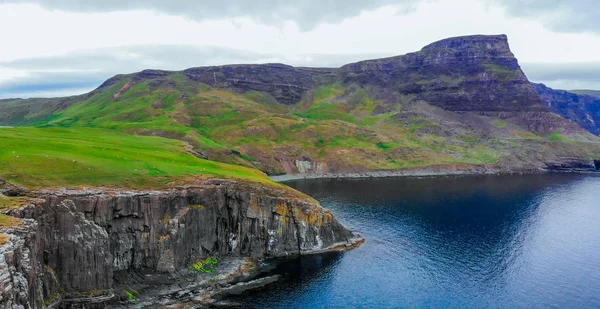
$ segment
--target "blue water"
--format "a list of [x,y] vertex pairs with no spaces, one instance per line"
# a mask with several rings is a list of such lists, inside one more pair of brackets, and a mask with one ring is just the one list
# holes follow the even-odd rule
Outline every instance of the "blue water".
[[362,247],[345,253],[332,253],[276,262],[269,274],[282,274],[281,280],[264,288],[247,292],[236,298],[244,307],[267,308],[487,308],[600,308],[600,177],[577,175],[549,175],[410,179],[314,180],[293,181],[287,184],[318,199],[322,205],[331,209],[342,223],[364,236],[367,241]]

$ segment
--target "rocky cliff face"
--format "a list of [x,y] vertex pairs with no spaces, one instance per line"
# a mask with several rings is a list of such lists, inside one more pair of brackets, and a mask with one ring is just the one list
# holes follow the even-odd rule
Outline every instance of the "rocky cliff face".
[[364,61],[344,66],[339,70],[343,83],[354,83],[364,86],[372,86],[382,99],[394,101],[392,93],[397,91],[401,95],[413,95],[431,104],[450,111],[546,111],[535,91],[520,68],[516,59],[510,50],[506,36],[471,36],[446,39],[429,45],[418,52],[396,57]]
[[540,96],[544,104],[553,112],[575,122],[583,128],[596,135],[600,135],[600,98],[588,95],[580,95],[562,90],[555,90],[542,84],[532,84]]
[[272,189],[258,189],[239,183],[212,181],[199,186],[181,188],[164,191],[135,192],[94,190],[78,191],[65,190],[38,192],[43,201],[19,210],[13,210],[11,214],[26,218],[32,224],[22,231],[10,231],[12,242],[0,248],[0,268],[6,270],[0,280],[0,290],[4,291],[0,303],[3,308],[41,308],[45,306],[73,306],[77,304],[106,301],[114,296],[113,272],[143,270],[150,272],[175,275],[178,270],[189,268],[198,258],[231,256],[260,258],[302,254],[349,247],[361,239],[341,226],[331,213],[309,199],[282,197],[282,193]]
[[286,105],[298,103],[303,97],[305,93],[316,85],[321,83],[332,82],[334,79],[334,69],[321,69],[295,68],[291,66],[280,64],[266,64],[262,65],[234,65],[214,67],[207,67],[191,68],[184,71],[185,75],[191,79],[218,88],[227,88],[239,92],[258,91],[267,93],[271,95],[279,102]]

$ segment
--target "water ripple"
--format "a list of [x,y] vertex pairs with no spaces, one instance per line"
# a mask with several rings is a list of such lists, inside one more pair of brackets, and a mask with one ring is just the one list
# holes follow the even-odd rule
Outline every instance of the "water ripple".
[[531,176],[512,176],[408,179],[326,180],[310,180],[291,182],[292,186],[319,199],[324,206],[330,208],[345,225],[361,233],[368,240],[362,247],[345,253],[314,256],[280,262],[273,272],[283,274],[284,279],[277,284],[243,294],[239,299],[245,307],[268,308],[397,308],[402,307],[483,308],[491,307],[510,308],[553,307],[600,308],[600,187],[600,177],[573,175],[535,175]]

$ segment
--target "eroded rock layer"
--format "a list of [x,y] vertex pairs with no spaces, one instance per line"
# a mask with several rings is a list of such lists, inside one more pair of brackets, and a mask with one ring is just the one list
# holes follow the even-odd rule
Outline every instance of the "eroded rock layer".
[[283,197],[284,191],[260,188],[260,193],[248,185],[214,180],[203,185],[162,191],[133,192],[123,191],[79,190],[44,191],[37,193],[43,201],[18,210],[11,210],[12,215],[24,217],[31,224],[18,230],[10,230],[11,241],[0,248],[0,268],[5,270],[0,280],[0,290],[5,291],[0,300],[0,308],[40,308],[53,305],[67,307],[78,304],[108,300],[113,297],[113,272],[141,269],[158,273],[174,274],[178,270],[188,268],[198,259],[213,256],[232,256],[260,258],[311,253],[332,249],[350,247],[361,238],[342,227],[330,212],[306,197]]

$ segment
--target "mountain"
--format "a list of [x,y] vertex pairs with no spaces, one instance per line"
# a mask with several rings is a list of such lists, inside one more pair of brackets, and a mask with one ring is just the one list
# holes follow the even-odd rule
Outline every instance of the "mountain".
[[580,126],[592,131],[597,111],[587,97],[560,93],[529,83],[509,47],[506,35],[450,38],[429,45],[417,52],[395,57],[363,61],[336,68],[297,68],[281,64],[237,65],[192,68],[176,72],[153,70],[115,76],[90,93],[67,98],[0,100],[0,257],[0,307],[38,308],[143,306],[148,303],[169,306],[189,302],[210,306],[224,293],[239,293],[251,284],[244,282],[263,258],[352,249],[365,240],[345,228],[315,200],[271,179],[257,169],[272,175],[342,173],[408,174],[413,175],[454,173],[537,172],[544,170],[600,170],[600,139]]
[[600,97],[584,94],[579,94],[562,90],[554,90],[542,84],[533,84],[546,106],[552,111],[566,118],[575,122],[593,134],[600,135]]
[[88,94],[64,99],[0,100],[0,125],[30,125],[42,127],[100,128],[141,135],[152,135],[183,140],[207,159],[257,168],[271,175],[306,173],[356,173],[428,168],[440,170],[519,171],[568,166],[592,168],[600,148],[600,140],[573,122],[554,113],[543,103],[534,86],[530,84],[511,51],[506,35],[486,36],[478,35],[446,39],[429,45],[417,52],[395,57],[363,61],[336,68],[297,68],[281,64],[233,65],[192,68],[178,72],[151,70],[113,77]]
[[592,96],[598,98],[600,98],[600,90],[570,90],[569,92],[579,95],[587,95]]

